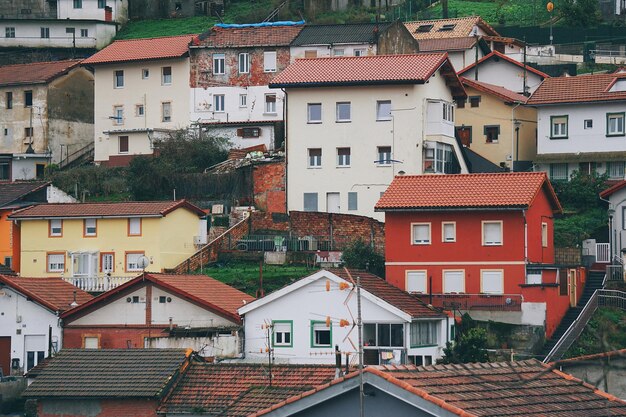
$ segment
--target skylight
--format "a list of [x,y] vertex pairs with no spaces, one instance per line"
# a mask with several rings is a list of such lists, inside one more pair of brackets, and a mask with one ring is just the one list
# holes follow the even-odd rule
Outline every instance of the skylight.
[[425,25],[420,25],[416,30],[416,32],[428,32],[433,28],[433,24],[423,24]]
[[441,31],[451,31],[455,28],[456,24],[445,24],[438,30]]

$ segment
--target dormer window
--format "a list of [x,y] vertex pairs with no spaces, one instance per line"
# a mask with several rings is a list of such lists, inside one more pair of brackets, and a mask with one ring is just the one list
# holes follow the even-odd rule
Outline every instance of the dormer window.
[[451,31],[455,28],[456,24],[445,24],[438,30],[441,31]]
[[425,25],[420,25],[416,30],[416,32],[423,33],[431,32],[429,31],[433,28],[433,24],[423,24]]

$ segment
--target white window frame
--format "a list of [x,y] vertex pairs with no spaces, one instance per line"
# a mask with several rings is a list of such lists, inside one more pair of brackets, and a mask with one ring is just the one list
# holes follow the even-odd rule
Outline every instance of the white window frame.
[[103,273],[110,273],[114,272],[114,257],[115,257],[114,253],[104,253],[100,255],[101,263],[101,269]]
[[115,125],[123,125],[124,123],[124,107],[121,105],[117,105],[119,106],[114,106],[113,110],[114,114],[113,123]]
[[[63,236],[63,220],[61,219],[50,219],[49,222],[49,236],[52,237],[59,237]],[[59,231],[55,231],[56,228]]]
[[142,219],[139,217],[132,217],[128,219],[128,236],[141,236],[142,234]]
[[[624,136],[626,131],[626,121],[625,115],[622,111],[622,113],[607,113],[606,119],[607,121],[607,125],[606,136]],[[621,130],[620,127],[620,123],[621,125]],[[614,121],[614,123],[611,122]]]
[[[390,146],[377,146],[377,166],[391,166],[392,152],[392,147]],[[384,148],[389,148],[389,152],[382,152],[380,151]]]
[[405,288],[407,292],[412,293],[421,293],[426,294],[428,291],[428,283],[427,270],[407,270],[405,274]]
[[145,113],[145,108],[143,104],[139,104],[135,106],[135,116],[138,117],[144,117]]
[[213,63],[213,74],[216,75],[224,75],[225,73],[225,54],[223,53],[216,53],[212,55]]
[[115,70],[113,71],[114,79],[114,87],[115,89],[119,89],[124,88],[125,82],[125,77],[124,70]]
[[584,129],[592,129],[593,127],[593,119],[585,119],[584,122]]
[[[443,293],[449,294],[450,293],[465,293],[466,291],[466,283],[465,270],[461,269],[462,270],[456,269],[454,270],[442,270],[442,285]],[[447,279],[446,275],[452,273],[459,273],[461,274],[462,282],[462,289],[459,291],[449,291],[449,288],[445,288],[447,287]]]
[[[504,269],[481,269],[480,272],[481,280],[480,284],[481,294],[504,294]],[[496,274],[500,281],[499,284],[495,284],[495,289],[490,286],[485,285],[488,278],[492,278],[496,277]]]
[[213,111],[216,113],[224,113],[225,111],[225,94],[214,94],[213,97]]
[[[351,165],[351,148],[349,147],[339,147],[341,148],[337,148],[337,167],[345,168],[346,167],[350,167]],[[349,153],[341,155],[340,154],[340,150],[344,150],[342,149],[347,149]]]
[[[277,321],[272,322],[272,347],[293,347],[293,321]],[[285,334],[289,334],[289,342],[285,342]],[[281,334],[282,341],[278,342],[278,335]]]
[[[456,222],[450,221],[445,221],[441,223],[442,238],[442,242],[447,243],[457,242],[456,241]],[[445,229],[446,231],[446,226],[451,226],[452,228],[452,238],[447,240],[446,236]]]
[[[307,103],[307,123],[311,124],[315,124],[322,123],[322,104],[320,103]],[[312,109],[316,108],[319,107],[319,119],[316,119],[312,117]]]
[[[376,121],[392,121],[392,104],[391,100],[378,100],[376,103]],[[388,111],[384,111],[388,105],[389,109]]]
[[542,222],[541,225],[541,235],[542,247],[548,247],[548,223],[546,222]]
[[264,54],[264,72],[276,72],[277,70],[277,52],[275,51],[265,51]]
[[168,101],[169,102],[162,102],[161,105],[161,121],[164,123],[168,123],[172,121],[172,103]]
[[146,255],[144,253],[134,252],[129,253],[125,253],[125,272],[135,272],[142,271],[142,269],[139,265],[138,262],[141,257]]
[[[321,168],[322,164],[322,157],[323,155],[322,148],[308,148],[307,151],[307,166],[310,168]],[[321,154],[317,155],[311,155],[311,151],[315,151],[319,150]]]
[[559,115],[557,116],[551,116],[550,121],[550,138],[556,139],[561,138],[568,138],[568,115]]
[[367,53],[366,49],[358,48],[353,50],[353,54],[356,58],[357,57],[365,56]]
[[150,71],[148,68],[144,68],[141,70],[142,75],[142,79],[149,79]]
[[239,53],[238,56],[238,72],[241,74],[246,74],[250,72],[250,54],[248,53]]
[[[267,114],[277,114],[277,95],[272,93],[268,94],[265,94],[265,104],[264,113]],[[273,101],[267,101],[269,97],[273,97]]]
[[[336,122],[339,123],[344,123],[351,122],[351,102],[337,102],[336,105]],[[344,108],[347,106],[348,117],[346,118],[341,116],[341,112],[340,108]]]
[[84,220],[84,236],[89,237],[93,237],[97,236],[97,219],[93,218],[89,218]]
[[87,28],[84,28],[80,29],[80,37],[83,38],[88,38],[89,36],[89,30]]
[[[411,245],[430,245],[432,242],[432,227],[430,222],[418,222],[414,223],[411,223]],[[416,240],[416,227],[427,227],[428,240]]]
[[239,94],[239,107],[243,108],[247,107],[247,94],[243,93],[241,94]]
[[[47,268],[47,272],[65,272],[65,253],[48,253],[46,256]],[[62,260],[62,262],[59,261]]]
[[[481,222],[482,242],[482,246],[503,246],[503,220],[486,220]],[[495,224],[498,224],[500,229],[499,241],[488,242],[486,239],[486,226]]]
[[[165,67],[161,67],[161,84],[164,86],[171,85],[173,80],[172,66],[163,66]],[[166,69],[169,69],[169,74],[165,73]]]
[[332,55],[336,57],[343,57],[345,54],[345,50],[342,48],[334,48],[332,51]]

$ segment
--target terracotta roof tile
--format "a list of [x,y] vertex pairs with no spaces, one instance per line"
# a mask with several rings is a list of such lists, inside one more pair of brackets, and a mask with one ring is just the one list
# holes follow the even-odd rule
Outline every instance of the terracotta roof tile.
[[567,103],[597,102],[608,101],[626,101],[626,91],[620,91],[610,92],[609,90],[614,83],[618,80],[623,80],[622,83],[626,82],[626,74],[595,74],[591,75],[583,75],[572,77],[568,77],[546,78],[528,100],[528,105],[537,105]]
[[[502,60],[512,64],[519,67],[523,69],[524,68],[524,64],[508,56],[497,51],[493,51],[486,55],[476,62],[475,62],[460,70],[457,74],[461,75],[478,65],[480,66],[482,63],[491,60]],[[526,70],[535,74],[543,78],[550,78],[549,75],[529,65],[526,65]]]
[[108,63],[158,59],[179,58],[185,56],[188,52],[188,46],[195,35],[186,35],[140,39],[124,40],[119,40],[114,42],[82,62],[83,65],[104,64]]
[[331,381],[335,375],[335,366],[313,365],[272,365],[272,387],[269,387],[269,372],[266,366],[261,364],[222,364],[192,363],[183,377],[158,410],[162,413],[188,413],[201,409],[204,414],[219,415],[224,417],[247,416],[261,409],[268,408],[281,401],[301,394]]
[[626,180],[622,180],[613,185],[609,188],[601,192],[600,195],[602,198],[606,198],[610,196],[616,192],[626,187]]
[[0,207],[3,207],[17,200],[43,188],[48,186],[51,182],[37,181],[17,181],[15,182],[0,182]]
[[239,47],[280,46],[289,46],[300,32],[304,26],[302,25],[290,25],[280,26],[253,27],[227,28],[223,28],[216,26],[194,38],[193,45],[198,46],[216,48]]
[[[469,37],[474,26],[478,26],[485,31],[488,35],[499,36],[496,30],[478,16],[470,16],[468,17],[419,21],[405,22],[405,27],[409,30],[415,39],[419,40],[424,39],[436,39],[458,37]],[[418,27],[428,25],[434,25],[429,31],[418,31]],[[455,25],[451,30],[439,30],[445,25]]]
[[535,197],[542,189],[546,191],[555,211],[560,211],[561,207],[545,173],[540,172],[530,173],[500,173],[436,175],[396,176],[375,207],[376,211],[411,210],[434,210],[452,208],[490,208],[513,207],[525,208],[531,205]]
[[[30,278],[4,275],[0,275],[0,283],[5,285],[27,296],[36,302],[53,311],[63,312],[72,309],[71,305],[75,300],[78,305],[84,304],[94,298],[86,292],[65,281],[61,278]],[[74,292],[76,295],[74,299]]]
[[343,57],[298,59],[273,79],[269,87],[284,87],[304,85],[329,85],[342,84],[353,85],[377,83],[407,82],[412,83],[424,82],[443,64],[447,61],[447,54],[443,53],[433,54],[387,55],[356,57]]
[[365,44],[367,43],[372,44],[376,43],[377,34],[386,30],[392,23],[387,22],[371,23],[336,24],[306,25],[290,45],[293,46],[339,44],[361,43]]
[[0,66],[0,86],[38,84],[47,83],[59,76],[65,74],[70,70],[80,64],[81,60],[65,60],[63,61],[43,62]]
[[201,209],[190,203],[185,200],[179,200],[175,201],[161,201],[141,202],[137,201],[125,202],[103,203],[75,203],[41,204],[17,211],[10,216],[11,219],[17,219],[24,220],[42,218],[74,218],[97,217],[131,217],[154,216],[165,216],[170,212],[178,208],[185,208],[201,216],[205,214]]
[[426,39],[420,39],[418,42],[419,51],[423,52],[448,51],[463,50],[472,48],[475,44],[476,40],[474,37],[464,37],[462,38],[448,38]]
[[462,77],[460,77],[461,82],[466,86],[471,87],[484,92],[494,95],[498,97],[506,102],[525,103],[528,98],[524,96],[513,91],[507,89],[503,87],[479,81],[472,80]]

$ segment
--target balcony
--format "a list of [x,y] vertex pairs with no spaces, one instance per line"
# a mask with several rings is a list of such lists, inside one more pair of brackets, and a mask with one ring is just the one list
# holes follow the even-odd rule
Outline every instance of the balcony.
[[78,276],[64,277],[63,279],[71,284],[84,291],[94,293],[104,292],[115,288],[135,278],[135,276],[111,276],[104,274],[103,275],[93,276]]
[[[521,311],[521,305],[524,297],[520,294],[432,294],[432,304],[436,307],[441,307],[447,310],[501,311]],[[430,303],[431,294],[414,294],[427,304]]]

